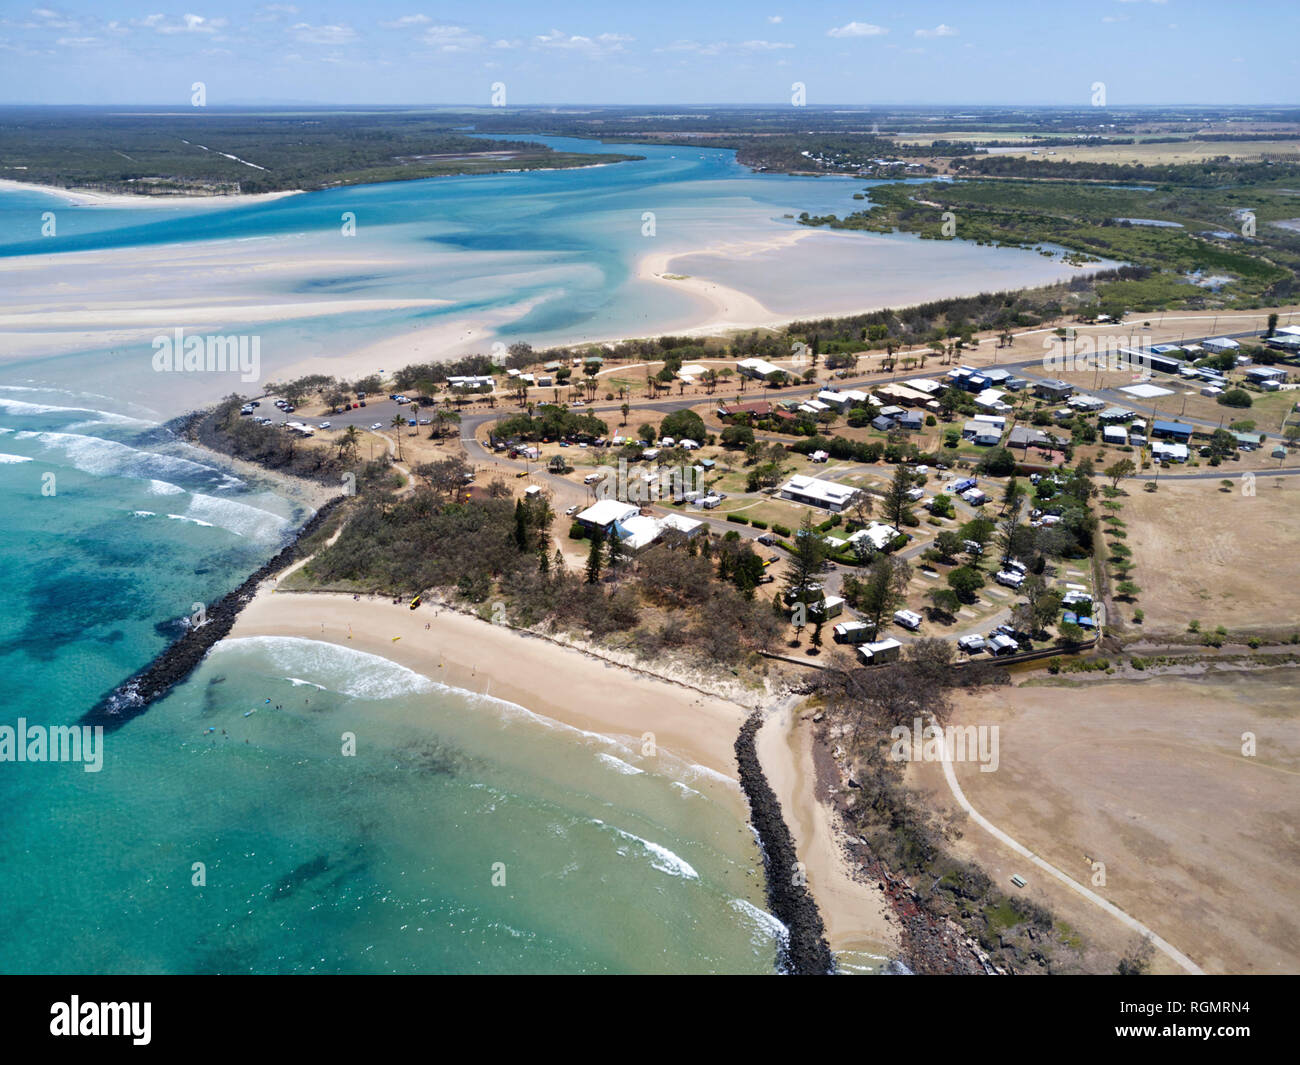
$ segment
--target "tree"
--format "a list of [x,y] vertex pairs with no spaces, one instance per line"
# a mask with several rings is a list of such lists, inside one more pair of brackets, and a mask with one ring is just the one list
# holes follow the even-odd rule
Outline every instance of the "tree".
[[845,589],[852,592],[856,601],[855,605],[878,634],[885,617],[893,613],[899,607],[911,576],[911,567],[904,561],[881,554],[868,566],[863,580],[845,581]]
[[458,455],[416,467],[416,472],[427,479],[435,494],[440,497],[456,494],[467,484],[471,470],[468,463]]
[[680,440],[684,438],[702,441],[706,434],[706,427],[700,415],[693,410],[687,409],[674,412],[664,417],[660,426],[660,434]]
[[440,439],[445,435],[448,426],[458,426],[462,420],[460,412],[440,408],[434,412],[433,421],[433,428],[429,437]]
[[927,591],[926,596],[931,604],[932,609],[936,614],[948,617],[955,615],[961,605],[959,597],[952,589],[933,587]]
[[622,402],[620,409],[622,417],[621,425],[626,427],[630,408],[630,404],[626,402]]
[[604,558],[604,547],[605,535],[602,530],[592,530],[585,572],[585,584],[595,585],[600,579]]
[[1064,493],[1085,504],[1096,494],[1096,487],[1093,482],[1094,464],[1090,458],[1084,457],[1077,464],[1074,471],[1067,480],[1063,488]]
[[619,537],[612,525],[609,531],[607,550],[607,561],[610,572],[617,577],[627,565],[633,561],[634,556],[632,550],[624,540]]
[[786,582],[788,602],[808,602],[810,594],[809,587],[820,570],[826,553],[826,545],[813,526],[811,514],[805,513],[802,523],[795,533]]
[[644,423],[637,429],[637,438],[648,444],[652,444],[657,437],[657,433],[654,427],[649,423]]
[[399,462],[402,460],[402,430],[406,427],[407,421],[406,417],[400,413],[396,413],[389,425],[396,430],[397,454],[397,458]]
[[1268,314],[1266,336],[1271,337],[1275,335],[1279,317],[1276,312]]
[[1217,396],[1217,402],[1221,405],[1237,408],[1250,408],[1253,402],[1250,393],[1240,388],[1233,388]]
[[723,429],[720,438],[722,446],[729,449],[742,449],[754,443],[754,432],[749,426],[730,425]]
[[983,573],[972,565],[964,565],[949,572],[947,576],[947,582],[950,587],[964,603],[970,603],[974,601],[976,592],[986,583]]
[[1137,470],[1136,464],[1130,458],[1122,458],[1106,468],[1104,472],[1107,477],[1111,479],[1112,488],[1117,488],[1119,480],[1133,475]]
[[949,530],[941,531],[936,537],[933,546],[943,560],[948,561],[955,560],[964,548],[961,536],[956,532]]
[[895,469],[894,476],[885,494],[882,508],[885,519],[896,529],[901,530],[906,520],[911,517],[911,501],[907,495],[912,486],[912,477],[907,468],[900,463]]
[[1017,462],[1012,452],[1003,447],[993,447],[981,457],[977,467],[978,472],[996,477],[1013,475]]
[[355,425],[350,425],[343,433],[337,445],[340,457],[349,462],[355,462],[359,446],[360,432]]
[[822,632],[825,620],[820,611],[816,616],[812,635],[810,641],[815,653],[820,653],[820,649],[823,641]]
[[851,500],[850,511],[853,521],[864,527],[869,524],[875,505],[875,496],[864,489],[858,491]]

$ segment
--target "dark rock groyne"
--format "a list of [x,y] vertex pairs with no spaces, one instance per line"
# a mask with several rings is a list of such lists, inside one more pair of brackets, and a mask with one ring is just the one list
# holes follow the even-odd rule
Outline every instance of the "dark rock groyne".
[[187,631],[155,658],[151,664],[103,697],[80,721],[85,725],[100,725],[110,732],[145,711],[151,704],[189,676],[215,644],[229,633],[240,611],[253,597],[260,583],[287,567],[299,557],[299,543],[316,532],[347,496],[338,496],[325,503],[298,531],[294,538],[235,589],[207,608],[205,623]]
[[756,752],[756,735],[763,722],[762,713],[755,713],[745,720],[735,744],[740,783],[748,801],[752,823],[757,833],[763,855],[769,909],[788,929],[788,940],[781,959],[783,969],[793,975],[824,975],[835,972],[835,962],[825,935],[825,928],[816,902],[796,867],[798,860],[795,845],[784,819],[780,805],[763,772]]

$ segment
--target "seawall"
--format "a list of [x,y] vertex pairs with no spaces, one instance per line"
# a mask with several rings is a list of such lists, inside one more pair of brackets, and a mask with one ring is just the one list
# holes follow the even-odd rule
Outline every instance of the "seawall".
[[756,750],[756,735],[763,722],[761,712],[750,715],[742,727],[735,744],[740,783],[749,804],[751,820],[758,835],[764,861],[768,908],[789,930],[789,939],[782,960],[784,969],[792,975],[825,975],[835,972],[835,960],[825,936],[825,927],[816,902],[796,867],[798,863],[797,852],[777,798],[764,775]]
[[337,496],[324,504],[297,532],[291,541],[229,593],[207,608],[205,623],[186,632],[162,652],[146,667],[102,697],[80,720],[84,725],[101,725],[108,731],[114,730],[145,711],[151,704],[188,677],[215,644],[229,633],[240,611],[253,597],[262,581],[286,568],[299,557],[299,543],[317,530],[346,497]]

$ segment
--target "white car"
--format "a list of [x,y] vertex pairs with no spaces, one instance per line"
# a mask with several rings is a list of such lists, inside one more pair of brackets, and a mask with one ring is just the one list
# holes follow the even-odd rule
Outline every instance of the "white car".
[[372,424],[369,428],[373,431],[381,430],[383,427],[383,423],[377,422]]
[[319,423],[318,428],[324,430],[331,428],[331,422],[327,421]]
[[576,513],[580,509],[578,505],[573,505],[566,509],[565,514],[567,516],[571,516]]

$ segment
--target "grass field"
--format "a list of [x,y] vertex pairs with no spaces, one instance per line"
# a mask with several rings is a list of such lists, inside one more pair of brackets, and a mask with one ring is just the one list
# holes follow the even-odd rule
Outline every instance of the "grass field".
[[[1294,874],[1300,855],[1293,816],[1300,765],[1300,672],[1286,667],[1260,672],[1235,672],[1143,680],[1025,685],[967,699],[957,709],[955,723],[999,726],[1000,765],[986,774],[968,762],[955,767],[960,784],[974,808],[1019,842],[1150,927],[1211,973],[1294,973],[1300,970],[1300,892]],[[1134,933],[1012,852],[957,811],[938,765],[924,764],[908,769],[938,809],[956,812],[957,851],[979,862],[997,885],[1011,891],[1010,876],[1019,873],[1029,881],[1023,893],[1048,906],[1091,945],[1082,962],[1089,971],[1113,972],[1116,959],[1134,941]],[[1242,733],[1256,734],[1257,755],[1244,757]],[[1159,956],[1154,971],[1173,971],[1171,962]],[[1097,884],[1097,862],[1104,863],[1105,883]]]
[[[1266,157],[1289,156],[1293,158],[1300,156],[1300,135],[1294,140],[1225,141],[1200,141],[1192,139],[1174,143],[1105,144],[1038,148],[1036,158],[1056,161],[1151,165],[1196,163],[1208,159],[1225,156],[1235,159],[1254,161]],[[1028,156],[1034,145],[1027,145],[1023,151],[1016,149],[998,149],[999,154]]]
[[1293,477],[1272,477],[1262,471],[1253,478],[1253,495],[1246,494],[1247,483],[1236,477],[1232,491],[1221,491],[1219,480],[1179,481],[1163,478],[1156,493],[1145,492],[1132,482],[1120,516],[1128,526],[1126,542],[1133,551],[1135,581],[1142,590],[1138,601],[1146,615],[1143,631],[1175,633],[1185,631],[1190,620],[1198,620],[1206,631],[1222,624],[1231,631],[1297,626],[1295,587],[1300,574],[1300,483]]

